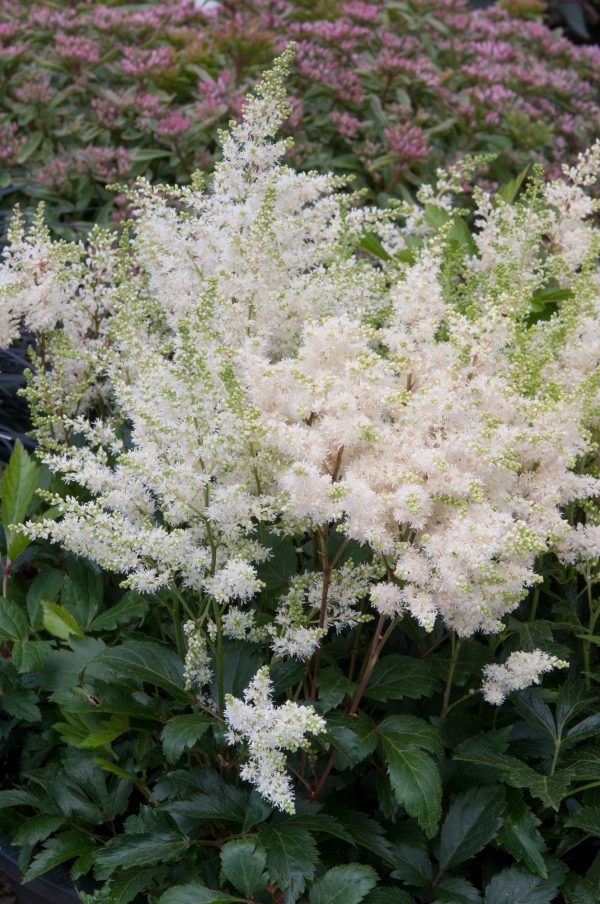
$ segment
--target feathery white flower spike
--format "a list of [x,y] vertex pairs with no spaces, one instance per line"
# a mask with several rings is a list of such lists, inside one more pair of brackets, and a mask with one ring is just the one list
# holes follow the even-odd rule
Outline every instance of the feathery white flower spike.
[[318,734],[326,730],[325,721],[317,714],[312,706],[301,706],[289,700],[279,707],[272,703],[273,686],[269,676],[269,668],[265,665],[257,673],[244,693],[244,699],[240,700],[230,695],[226,695],[225,718],[229,727],[228,740],[233,744],[243,739],[248,744],[249,760],[241,769],[241,776],[256,786],[260,794],[280,809],[289,813],[295,813],[293,787],[291,777],[285,770],[286,753],[308,748],[310,743],[305,734]]
[[509,694],[515,691],[522,690],[532,685],[539,684],[543,674],[555,668],[567,668],[569,663],[539,649],[530,652],[520,651],[511,654],[503,665],[491,664],[484,668],[484,680],[482,684],[482,691],[484,699],[489,703],[495,705],[501,705]]

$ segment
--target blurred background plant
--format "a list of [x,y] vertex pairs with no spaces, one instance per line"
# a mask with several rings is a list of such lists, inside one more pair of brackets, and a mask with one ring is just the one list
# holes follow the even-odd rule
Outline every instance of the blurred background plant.
[[289,91],[296,98],[290,128],[296,140],[292,161],[298,167],[350,172],[380,203],[395,195],[409,196],[440,167],[471,151],[495,151],[499,155],[489,180],[500,183],[532,160],[542,162],[550,174],[590,142],[600,123],[597,96],[600,80],[600,56],[596,47],[577,46],[536,19],[539,3],[507,1],[507,8],[471,9],[463,0],[346,2],[291,0],[245,0],[215,4],[173,3],[96,4],[36,3],[7,0],[0,11],[0,71],[5,89],[0,104],[0,190],[4,219],[17,200],[28,211],[41,199],[47,200],[50,223],[70,238],[93,222],[117,222],[129,214],[123,198],[104,187],[111,182],[126,182],[143,173],[160,180],[188,181],[194,168],[208,168],[216,151],[217,130],[239,114],[243,98],[258,73],[291,38],[299,44],[297,71]]

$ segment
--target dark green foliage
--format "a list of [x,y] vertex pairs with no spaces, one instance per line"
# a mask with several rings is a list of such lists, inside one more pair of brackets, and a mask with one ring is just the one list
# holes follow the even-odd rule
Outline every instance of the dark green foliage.
[[[315,704],[326,720],[327,732],[313,740],[311,750],[291,756],[288,763],[296,781],[296,814],[280,814],[238,775],[245,751],[229,744],[211,698],[199,700],[184,686],[182,662],[176,652],[172,600],[126,592],[87,561],[56,555],[49,547],[10,569],[0,604],[0,685],[5,763],[16,781],[0,793],[0,826],[21,849],[21,864],[27,881],[58,865],[68,865],[73,877],[93,876],[99,890],[81,897],[88,904],[413,904],[595,904],[600,898],[600,704],[597,649],[592,645],[584,676],[582,651],[589,638],[577,576],[557,566],[547,578],[532,621],[530,599],[511,616],[504,636],[466,640],[459,650],[451,683],[451,641],[439,624],[430,636],[408,619],[397,628],[358,698],[360,663],[368,655],[372,626],[326,645]],[[481,668],[505,645],[507,652],[541,642],[559,650],[573,662],[567,681],[557,673],[539,687],[516,693],[498,711],[481,701]],[[20,519],[37,504],[32,491],[42,472],[19,447],[5,481],[5,519]],[[240,696],[263,659],[257,646],[226,642],[224,653],[225,690]],[[273,662],[272,671],[278,703],[291,698],[311,673],[312,664]],[[281,590],[284,572],[265,594],[266,606]],[[576,603],[569,611],[569,582],[575,582]]]

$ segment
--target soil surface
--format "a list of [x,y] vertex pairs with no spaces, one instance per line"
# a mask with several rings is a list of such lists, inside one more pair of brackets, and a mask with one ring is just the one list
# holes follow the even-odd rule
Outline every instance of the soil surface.
[[0,904],[16,904],[16,900],[6,884],[1,874],[0,875]]

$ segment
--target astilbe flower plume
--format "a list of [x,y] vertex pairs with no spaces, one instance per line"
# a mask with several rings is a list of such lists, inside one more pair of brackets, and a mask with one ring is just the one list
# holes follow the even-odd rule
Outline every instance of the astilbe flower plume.
[[292,752],[310,746],[306,734],[319,734],[326,730],[325,720],[317,714],[312,706],[301,706],[289,700],[279,707],[272,703],[273,686],[269,676],[269,669],[265,666],[259,670],[245,691],[243,701],[228,694],[226,698],[225,718],[229,728],[228,739],[232,744],[244,739],[247,743],[249,752],[248,761],[241,771],[242,777],[256,785],[259,793],[281,810],[291,813],[295,811],[291,778],[285,771],[286,752]]
[[[44,413],[45,387],[73,352],[60,349],[70,318],[90,314],[80,245],[52,245],[39,225],[29,238],[17,231],[0,274],[7,322],[39,316],[28,305],[27,287],[43,281],[51,365],[34,377],[30,393],[41,429],[42,455],[50,469],[88,493],[50,497],[59,516],[29,524],[30,537],[47,537],[123,576],[124,583],[145,593],[171,586],[195,590],[215,614],[214,628],[252,642],[269,643],[277,656],[305,659],[318,649],[328,631],[346,631],[372,616],[387,621],[411,615],[428,631],[438,619],[462,636],[499,630],[534,582],[537,555],[568,539],[572,530],[563,510],[570,502],[599,494],[599,480],[579,473],[575,464],[593,445],[589,428],[599,408],[598,234],[586,192],[598,168],[600,145],[565,173],[565,179],[547,184],[536,174],[515,204],[478,192],[474,237],[451,208],[457,170],[420,196],[442,225],[432,229],[422,208],[358,209],[335,176],[296,173],[282,162],[290,143],[275,136],[289,110],[284,79],[292,53],[288,50],[247,101],[242,121],[222,136],[223,156],[207,192],[198,177],[190,187],[169,189],[140,180],[128,199],[134,209],[135,229],[119,250],[105,244],[99,255],[103,310],[101,376],[106,399],[104,420],[69,410],[60,422]],[[292,578],[275,611],[253,620],[262,586],[259,570],[272,553],[265,532],[301,542],[308,532],[322,548],[321,601],[313,577],[303,572]],[[258,735],[258,712],[271,693],[264,674],[244,705],[228,702],[232,725],[249,740],[251,761],[246,774],[265,791],[268,775],[279,775],[277,802],[289,806],[282,749],[297,749],[301,739],[270,742],[267,774],[252,739]],[[188,681],[209,679],[202,620],[189,626]],[[333,534],[368,553],[368,566],[328,559],[328,544]],[[535,311],[550,288],[559,299],[544,318]],[[380,248],[376,259],[361,247]]]
[[484,681],[482,687],[482,691],[485,701],[495,705],[500,705],[510,693],[527,688],[533,684],[539,683],[543,674],[555,668],[566,668],[569,663],[556,657],[537,649],[529,652],[519,651],[511,654],[503,665],[491,664],[484,667]]

